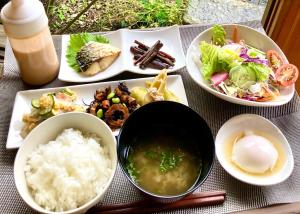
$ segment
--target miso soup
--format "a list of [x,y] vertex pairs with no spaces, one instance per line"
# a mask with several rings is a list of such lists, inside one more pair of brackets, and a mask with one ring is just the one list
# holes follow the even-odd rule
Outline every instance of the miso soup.
[[129,174],[136,183],[146,191],[159,195],[166,195],[164,196],[177,195],[183,193],[192,187],[193,187],[197,179],[200,175],[202,164],[199,152],[196,151],[191,147],[186,146],[187,137],[179,136],[178,135],[174,136],[174,131],[172,135],[161,135],[158,133],[151,136],[139,136],[130,148],[128,154],[126,168]]

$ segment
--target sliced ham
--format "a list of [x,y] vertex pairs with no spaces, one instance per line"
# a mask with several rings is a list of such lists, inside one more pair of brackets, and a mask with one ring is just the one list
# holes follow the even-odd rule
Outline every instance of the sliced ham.
[[218,86],[221,82],[225,81],[229,76],[228,72],[216,72],[218,73],[214,73],[211,78],[212,83],[214,86]]

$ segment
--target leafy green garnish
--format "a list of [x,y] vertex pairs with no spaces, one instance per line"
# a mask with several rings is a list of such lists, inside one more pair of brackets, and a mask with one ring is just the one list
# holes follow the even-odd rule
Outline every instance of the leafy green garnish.
[[223,46],[226,42],[225,38],[226,34],[225,30],[224,29],[221,25],[214,25],[212,28],[212,40],[215,45],[218,45]]
[[149,159],[155,159],[160,155],[158,153],[150,150],[144,152],[144,156]]
[[163,151],[161,152],[160,167],[160,171],[162,172],[166,172],[170,170],[175,168],[182,160],[182,158],[183,156],[176,153],[176,152],[169,150],[165,151]]
[[125,165],[126,170],[127,170],[131,178],[135,181],[137,181],[139,177],[139,172],[135,167],[133,159],[131,155],[129,155],[127,161]]
[[73,68],[74,70],[79,72],[81,71],[78,64],[76,60],[76,56],[80,49],[87,43],[91,41],[93,41],[101,43],[109,43],[109,40],[103,36],[99,35],[95,35],[84,32],[85,33],[74,34],[70,35],[70,38],[66,53],[67,63],[68,61],[69,66]]

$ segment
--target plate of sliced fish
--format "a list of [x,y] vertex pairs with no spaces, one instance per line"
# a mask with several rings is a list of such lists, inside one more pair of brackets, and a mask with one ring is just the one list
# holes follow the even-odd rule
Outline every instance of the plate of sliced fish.
[[147,75],[153,75],[158,74],[161,69],[168,69],[168,73],[181,69],[185,66],[185,58],[181,42],[178,25],[153,31],[145,30],[134,30],[122,29],[104,34],[88,34],[88,33],[68,35],[63,35],[62,40],[62,45],[61,64],[58,79],[68,82],[93,82],[103,80],[117,75],[125,71],[129,71],[135,73]]

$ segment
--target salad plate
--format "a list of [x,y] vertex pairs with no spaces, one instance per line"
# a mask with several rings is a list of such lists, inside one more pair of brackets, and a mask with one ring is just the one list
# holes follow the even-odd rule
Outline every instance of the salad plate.
[[[273,99],[261,102],[250,100],[252,99],[244,99],[233,96],[230,96],[217,90],[212,87],[212,83],[204,78],[201,68],[201,62],[197,63],[198,60],[199,62],[201,57],[200,48],[200,43],[204,41],[207,43],[211,43],[212,39],[212,28],[209,28],[201,33],[193,40],[188,49],[186,57],[186,64],[188,72],[192,79],[201,87],[210,93],[224,100],[237,104],[249,106],[265,107],[276,106],[282,105],[288,103],[292,98],[294,94],[294,84],[287,87],[282,88],[282,87],[279,88],[280,94]],[[279,55],[282,59],[285,64],[289,63],[288,62],[287,58],[275,42],[266,35],[256,30],[246,26],[240,25],[229,25],[221,25],[225,29],[226,35],[226,39],[232,36],[233,32],[233,28],[236,27],[238,33],[238,37],[244,41],[247,46],[253,47],[257,50],[262,52],[266,52],[269,50],[275,50]]]
[[[21,131],[24,124],[22,120],[23,115],[30,112],[32,107],[31,104],[32,100],[37,98],[46,93],[51,93],[67,87],[60,87],[58,88],[51,88],[34,90],[20,91],[16,94],[16,96],[11,119],[6,146],[7,149],[14,149],[19,148],[24,139],[21,136]],[[131,88],[139,86],[145,86],[145,81],[153,81],[156,77],[150,77],[148,78],[143,78],[117,81],[97,83],[93,83],[81,85],[68,86],[68,88],[75,92],[77,96],[76,102],[75,103],[79,105],[84,105],[84,103],[89,103],[94,100],[94,94],[97,89],[104,89],[108,87],[115,88],[120,82],[124,82],[130,90]],[[167,77],[167,81],[168,89],[174,92],[179,99],[182,104],[188,105],[188,103],[182,79],[180,75],[171,75]],[[117,136],[119,132],[119,129],[114,131],[114,135]]]
[[158,74],[160,70],[150,68],[140,69],[139,66],[135,66],[133,59],[134,55],[130,52],[130,47],[134,45],[134,41],[137,40],[151,47],[156,42],[160,40],[163,45],[161,51],[165,52],[173,56],[176,60],[174,66],[168,70],[168,73],[176,71],[184,67],[185,65],[185,56],[183,50],[178,26],[175,26],[152,31],[146,30],[137,30],[121,29],[116,31],[103,34],[109,41],[111,45],[117,48],[121,51],[117,59],[107,68],[103,71],[91,76],[86,76],[76,71],[68,64],[66,55],[70,39],[70,35],[63,35],[62,38],[61,63],[58,78],[63,81],[70,82],[93,82],[103,80],[117,75],[125,71],[129,71],[135,73],[147,75],[153,75]]

